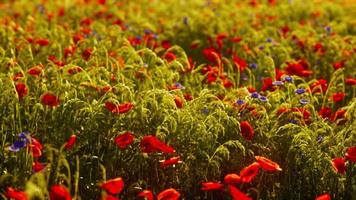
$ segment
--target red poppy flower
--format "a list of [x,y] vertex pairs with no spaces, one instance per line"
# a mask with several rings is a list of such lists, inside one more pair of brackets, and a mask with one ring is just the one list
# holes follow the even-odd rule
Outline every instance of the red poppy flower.
[[45,46],[49,45],[49,40],[47,39],[38,39],[34,42],[40,46]]
[[234,86],[234,85],[230,80],[226,79],[223,81],[223,86],[226,88],[230,88]]
[[342,174],[344,174],[346,171],[345,159],[341,157],[337,158],[334,158],[332,161],[332,165],[335,171],[336,172]]
[[82,68],[78,66],[74,66],[76,67],[69,68],[67,71],[68,74],[72,75],[83,71],[83,68]]
[[186,101],[190,101],[194,98],[193,97],[191,94],[187,93],[183,94],[183,95]]
[[314,83],[310,85],[310,89],[312,92],[313,93],[322,92],[326,92],[327,88],[328,88],[327,81],[324,79],[318,79],[316,83],[315,81]]
[[327,107],[322,107],[318,113],[320,117],[321,116],[323,118],[330,118],[332,113],[332,112],[331,108]]
[[154,196],[152,192],[153,191],[147,190],[145,190],[141,192],[136,196],[143,198],[145,198],[147,200],[154,200]]
[[247,195],[243,193],[237,188],[232,185],[229,185],[228,187],[233,200],[251,200],[253,199],[247,196]]
[[276,114],[279,116],[290,111],[290,109],[286,107],[282,107],[278,109]]
[[22,191],[15,190],[14,188],[10,187],[8,187],[6,191],[5,196],[10,199],[19,200],[27,200],[29,199],[27,193],[26,193]]
[[16,81],[22,78],[23,77],[24,77],[23,73],[22,72],[18,72],[17,74],[16,72],[12,78],[13,81]]
[[334,93],[332,96],[333,103],[334,102],[336,103],[342,101],[346,95],[345,93],[341,92],[337,93]]
[[335,121],[339,119],[345,118],[345,116],[346,110],[341,109],[337,111],[336,111],[334,115],[332,116],[332,120]]
[[84,18],[86,19],[81,20],[80,25],[85,26],[90,26],[93,22],[93,20],[89,18]]
[[70,200],[72,199],[70,194],[68,190],[68,189],[61,185],[53,185],[50,190],[49,196],[50,194],[50,200]]
[[240,175],[242,182],[247,183],[251,182],[254,178],[258,175],[260,166],[259,163],[255,162],[250,165],[244,168],[240,171]]
[[114,195],[118,194],[123,190],[124,186],[124,182],[122,178],[121,177],[117,177],[119,178],[111,179],[101,184],[100,188],[104,189],[104,190],[110,194]]
[[77,34],[74,34],[72,38],[75,44],[76,44],[80,41],[85,39],[84,38],[83,34],[79,33],[75,33]]
[[118,136],[114,139],[114,140],[116,144],[120,149],[124,149],[129,145],[132,143],[133,143],[134,139],[135,139],[133,134],[130,132],[125,132],[125,133]]
[[171,165],[175,165],[176,164],[181,163],[180,158],[179,156],[174,156],[176,157],[172,157],[170,158],[165,160],[161,160],[160,162],[160,166],[163,168],[165,168]]
[[40,99],[41,99],[41,102],[44,106],[45,105],[52,107],[58,106],[60,102],[59,103],[59,98],[53,94],[48,92],[42,95]]
[[214,48],[211,47],[203,49],[203,54],[205,58],[209,61],[213,63],[216,63],[217,61],[221,56]]
[[71,149],[74,145],[76,141],[77,137],[77,136],[73,134],[74,135],[71,135],[69,139],[66,143],[64,147],[68,150],[69,149]]
[[202,184],[202,186],[201,190],[205,191],[218,190],[222,190],[224,186],[225,185],[218,182],[205,182],[200,184]]
[[27,73],[31,75],[32,76],[37,77],[41,74],[43,70],[43,66],[41,65],[37,65],[33,67],[31,67],[31,68],[27,70]]
[[171,45],[169,41],[168,40],[164,40],[161,42],[161,46],[165,49],[167,49],[171,47]]
[[178,200],[180,198],[181,194],[176,190],[172,188],[168,188],[170,189],[167,189],[161,192],[157,195],[157,200]]
[[240,71],[242,73],[247,67],[247,62],[243,59],[237,56],[238,55],[233,55],[233,61],[235,65]]
[[38,158],[42,156],[42,153],[41,148],[40,150],[37,146],[31,145],[30,152],[31,150],[32,155],[34,158]]
[[145,153],[161,152],[168,153],[173,153],[175,152],[174,148],[171,147],[162,142],[152,135],[147,135],[149,136],[144,136],[141,141],[140,144],[141,151]]
[[174,100],[177,107],[178,108],[183,108],[183,104],[184,106],[183,101],[179,96],[175,96],[175,99]]
[[117,197],[113,196],[109,194],[107,194],[103,196],[104,197],[100,199],[102,200],[121,200]]
[[230,174],[227,174],[224,178],[224,183],[229,184],[237,184],[241,183],[241,177],[238,175],[234,173]]
[[206,78],[208,84],[214,83],[217,79],[217,74],[214,72],[209,72],[207,76],[207,80]]
[[352,78],[347,78],[345,81],[346,84],[354,86],[355,84],[356,86],[356,79]]
[[336,70],[344,67],[345,61],[341,61],[333,63],[333,68]]
[[19,83],[21,82],[15,84],[16,91],[20,100],[21,100],[28,94],[28,90],[26,85],[23,83]]
[[225,33],[221,33],[217,35],[216,38],[216,42],[218,46],[219,49],[222,49],[223,45],[223,41],[226,37],[227,39],[227,34]]
[[303,108],[292,108],[292,111],[295,112],[300,112],[298,113],[302,114],[304,120],[305,118],[305,120],[309,119],[310,115],[311,117],[311,114],[307,109]]
[[33,161],[32,168],[34,172],[39,172],[43,170],[46,166],[46,164],[35,161],[34,163]]
[[171,61],[176,60],[176,55],[174,53],[170,52],[169,52],[165,54],[164,57],[168,62],[173,62]]
[[267,171],[282,171],[282,170],[278,164],[264,157],[260,156],[255,156],[255,157],[257,161],[261,167],[263,169]]
[[315,200],[331,200],[331,198],[329,194],[324,194],[322,195],[321,195],[315,198]]
[[88,61],[93,52],[93,49],[91,48],[87,48],[83,51],[82,55],[82,58],[87,61]]
[[126,113],[130,111],[133,107],[133,104],[131,103],[124,103],[117,106],[114,104],[110,102],[106,102],[105,105],[106,108],[113,113],[120,114]]
[[267,90],[272,91],[276,90],[275,89],[272,83],[273,83],[273,82],[272,78],[268,77],[263,79],[263,84],[261,90],[261,91],[265,91]]
[[354,147],[350,147],[348,148],[346,153],[345,154],[345,158],[347,159],[351,162],[356,163],[356,146],[352,146]]
[[254,135],[254,130],[253,128],[248,121],[243,121],[241,122],[240,123],[240,127],[242,136],[247,140],[252,140],[252,139]]
[[312,73],[312,71],[310,70],[308,70],[308,65],[306,61],[302,59],[297,62],[287,62],[287,67],[285,69],[288,75],[296,75],[302,77],[307,77],[311,75]]

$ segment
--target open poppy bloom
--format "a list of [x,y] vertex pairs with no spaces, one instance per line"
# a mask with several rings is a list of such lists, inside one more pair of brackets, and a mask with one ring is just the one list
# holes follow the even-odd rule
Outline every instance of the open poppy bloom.
[[265,91],[269,90],[270,91],[274,91],[275,89],[275,87],[274,87],[272,78],[268,77],[263,79],[263,84],[261,90],[261,91]]
[[50,194],[50,200],[70,200],[72,199],[70,194],[68,190],[64,186],[60,185],[53,185],[50,190],[49,196]]
[[259,164],[263,170],[270,171],[282,171],[282,170],[278,164],[264,157],[260,156],[255,156],[256,159]]
[[324,194],[322,195],[321,195],[315,198],[315,200],[331,200],[331,198],[329,194]]
[[239,189],[232,185],[229,185],[228,187],[233,200],[252,200],[252,198],[248,197],[246,194],[242,193]]
[[345,158],[351,162],[356,163],[356,146],[352,146],[354,147],[350,147],[348,148],[346,153],[345,154]]
[[200,184],[202,184],[202,186],[201,190],[205,191],[216,190],[222,190],[224,186],[225,185],[218,182],[205,182]]
[[355,86],[356,84],[356,79],[354,78],[347,78],[346,80],[345,78],[345,82],[348,86],[349,85]]
[[115,195],[121,193],[124,187],[124,183],[122,178],[121,177],[117,177],[119,178],[111,179],[101,184],[100,188],[104,189],[104,190],[110,194]]
[[173,62],[171,61],[176,60],[176,55],[175,54],[171,52],[167,52],[164,56],[164,58],[169,62]]
[[145,198],[147,200],[154,200],[154,196],[151,190],[145,190],[141,192],[137,195],[137,196],[141,198]]
[[26,85],[23,83],[16,83],[15,85],[16,91],[20,100],[21,100],[28,94],[28,90]]
[[331,108],[327,107],[322,107],[318,113],[320,117],[321,116],[323,118],[330,118],[332,113],[332,112]]
[[64,147],[67,149],[71,149],[74,145],[76,141],[77,137],[77,136],[73,134],[74,135],[71,135],[69,139],[66,143]]
[[334,158],[332,161],[332,165],[335,171],[336,172],[342,174],[344,174],[346,171],[345,159],[341,157],[337,158]]
[[31,68],[27,70],[27,73],[32,76],[37,77],[41,74],[43,70],[43,66],[41,65],[37,65],[33,67],[31,67]]
[[332,96],[333,103],[334,102],[336,103],[342,101],[346,95],[345,93],[341,92],[337,93],[334,93]]
[[252,139],[254,135],[254,130],[253,128],[248,121],[243,121],[241,122],[240,123],[240,127],[242,136],[247,140],[252,140]]
[[242,182],[247,183],[251,182],[254,178],[258,175],[260,167],[260,164],[256,162],[255,162],[250,165],[244,168],[240,171],[240,175]]
[[234,173],[230,174],[227,174],[224,178],[224,183],[229,184],[237,184],[241,183],[241,177],[238,175]]
[[17,200],[27,200],[29,199],[27,193],[26,193],[22,191],[15,190],[14,188],[10,187],[8,187],[5,194],[6,198]]
[[135,138],[134,139],[134,135],[130,132],[125,132],[125,133],[118,136],[114,139],[115,143],[120,149],[124,149],[133,142]]
[[110,102],[106,102],[105,104],[105,108],[109,110],[111,112],[117,114],[121,114],[129,112],[133,107],[133,104],[131,103],[125,103],[118,105],[118,106]]
[[38,39],[34,42],[40,46],[46,46],[50,44],[48,43],[50,43],[48,39],[44,39],[40,38],[42,39]]
[[171,157],[171,158],[164,160],[159,161],[161,162],[160,165],[162,168],[165,168],[171,165],[176,165],[174,164],[182,163],[182,161],[180,161],[180,157],[178,156],[174,156],[176,157]]
[[52,107],[58,106],[60,102],[58,97],[51,93],[47,92],[43,94],[40,99],[41,99],[41,103],[44,105],[46,105]]
[[171,147],[167,145],[152,135],[148,135],[143,137],[140,143],[140,147],[142,152],[147,153],[161,152],[168,153],[173,153],[175,152],[174,148]]
[[176,190],[172,188],[168,188],[170,189],[167,189],[161,192],[157,195],[157,200],[178,200],[180,198],[181,194]]

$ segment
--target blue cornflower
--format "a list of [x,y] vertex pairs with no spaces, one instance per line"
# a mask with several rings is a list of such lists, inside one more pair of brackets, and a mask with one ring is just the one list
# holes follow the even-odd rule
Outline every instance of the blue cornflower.
[[273,41],[272,38],[267,38],[266,41],[268,42],[272,42]]
[[258,47],[260,51],[261,49],[261,51],[264,50],[265,47],[262,45]]
[[203,114],[209,114],[209,110],[207,108],[203,108],[202,111]]
[[299,88],[295,90],[295,94],[296,93],[300,95],[305,93],[305,89],[301,88]]
[[292,82],[293,80],[294,79],[290,76],[286,76],[285,75],[284,80],[288,82]]
[[317,138],[317,142],[320,143],[323,141],[323,136],[319,135]]
[[293,119],[289,119],[288,121],[289,123],[298,124],[298,122],[297,121]]
[[324,29],[329,33],[330,33],[332,29],[331,28],[330,26],[326,26]]
[[261,96],[259,97],[260,101],[265,102],[269,101],[268,100],[267,97],[263,96]]
[[273,84],[271,85],[279,86],[284,85],[284,82],[280,81],[275,81],[271,83]]
[[181,89],[185,89],[185,88],[181,83],[177,82],[175,82],[174,85],[176,88]]
[[236,104],[241,105],[245,104],[245,101],[241,99],[238,99],[236,102]]
[[22,148],[23,148],[28,144],[29,144],[31,139],[29,135],[29,132],[25,131],[26,132],[22,132],[18,134],[19,139],[20,139],[19,141],[15,141],[8,149],[8,150],[13,152],[17,152]]
[[252,92],[254,93],[251,93],[251,97],[254,98],[259,98],[260,95],[256,92]]
[[251,63],[250,62],[249,67],[253,69],[257,69],[258,65],[255,63]]
[[307,104],[308,104],[311,102],[307,99],[300,99],[299,102],[304,105]]

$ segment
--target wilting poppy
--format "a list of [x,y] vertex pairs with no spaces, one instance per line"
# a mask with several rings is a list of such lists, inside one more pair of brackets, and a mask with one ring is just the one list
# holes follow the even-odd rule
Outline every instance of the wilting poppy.
[[345,158],[351,162],[354,162],[355,164],[356,160],[356,146],[352,146],[354,147],[350,147],[348,148],[346,153],[345,154]]
[[337,93],[334,93],[332,96],[333,103],[334,102],[336,103],[342,101],[346,95],[345,93],[341,92]]
[[28,94],[28,90],[26,84],[20,82],[15,84],[16,91],[20,100],[21,100]]
[[238,175],[234,173],[230,174],[227,174],[224,178],[224,183],[227,184],[237,184],[241,183],[241,177]]
[[171,165],[175,165],[176,164],[181,163],[180,158],[179,156],[174,156],[176,157],[172,157],[170,158],[165,160],[161,160],[160,162],[160,166],[163,168],[165,168]]
[[141,151],[145,153],[161,152],[168,153],[173,153],[175,152],[174,148],[171,147],[167,145],[152,135],[147,135],[149,136],[144,136],[141,141],[140,144]]
[[268,171],[282,171],[282,170],[278,164],[264,157],[260,156],[255,156],[256,159],[262,169]]
[[243,121],[241,122],[240,123],[240,127],[242,136],[247,140],[252,140],[252,139],[254,135],[254,130],[253,128],[248,121]]
[[244,168],[240,171],[240,175],[242,182],[247,183],[251,182],[254,178],[258,175],[260,166],[259,163],[255,162],[250,165]]
[[324,194],[322,195],[321,195],[315,198],[315,200],[331,200],[331,198],[329,194]]
[[22,191],[15,190],[14,188],[10,187],[8,187],[5,194],[6,198],[17,200],[27,200],[29,199],[27,193],[26,193]]
[[157,195],[157,200],[178,200],[180,198],[181,194],[176,190],[172,188],[168,188],[170,189],[167,189],[161,192]]
[[49,195],[50,196],[50,200],[70,200],[72,199],[70,194],[67,188],[61,185],[53,185],[50,190]]
[[117,177],[119,178],[111,179],[101,184],[100,188],[104,189],[104,190],[110,194],[114,195],[118,194],[123,190],[124,186],[124,182],[122,178],[121,177]]
[[232,185],[229,185],[228,188],[233,200],[251,200],[253,199],[247,196],[247,195],[243,193],[237,188]]
[[335,171],[336,172],[342,174],[344,174],[346,171],[345,159],[341,157],[337,158],[334,158],[332,161],[332,165]]
[[143,198],[145,198],[147,200],[154,200],[154,196],[151,190],[145,190],[141,192],[136,196]]
[[219,190],[223,189],[224,185],[224,184],[217,182],[205,182],[200,184],[202,184],[202,186],[201,190],[206,191],[215,190]]
[[43,94],[40,99],[41,99],[41,103],[44,105],[46,105],[52,107],[58,106],[60,102],[59,103],[59,98],[53,94],[48,92],[47,92]]
[[133,142],[135,138],[134,139],[134,135],[130,132],[126,132],[123,134],[119,135],[114,139],[115,143],[119,148],[124,149]]
[[64,147],[67,149],[71,149],[74,145],[76,141],[77,137],[77,136],[73,134],[74,135],[71,135],[69,139],[66,143]]

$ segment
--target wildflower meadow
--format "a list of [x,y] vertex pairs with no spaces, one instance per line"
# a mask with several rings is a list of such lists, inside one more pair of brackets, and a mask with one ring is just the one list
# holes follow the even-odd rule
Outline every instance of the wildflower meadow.
[[0,6],[0,199],[27,200],[227,200],[356,200],[356,0],[350,0],[2,0]]

